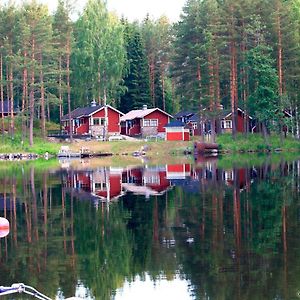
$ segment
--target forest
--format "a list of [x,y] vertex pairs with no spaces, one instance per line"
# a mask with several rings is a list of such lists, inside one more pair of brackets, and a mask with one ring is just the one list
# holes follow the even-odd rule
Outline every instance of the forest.
[[[222,107],[232,112],[234,121],[237,117],[237,109],[240,108],[260,122],[264,134],[273,130],[281,133],[284,126],[288,124],[294,137],[299,137],[299,122],[300,38],[300,0],[187,0],[178,23],[172,24],[164,15],[157,20],[147,16],[140,22],[130,22],[125,18],[120,18],[107,10],[105,0],[88,0],[84,9],[77,19],[71,18],[73,9],[68,0],[59,0],[56,12],[48,12],[48,7],[33,0],[18,6],[11,4],[0,6],[0,104],[2,108],[1,133],[6,131],[3,110],[4,101],[9,101],[10,118],[8,132],[14,138],[16,121],[21,124],[22,133],[33,145],[33,134],[36,124],[40,125],[41,136],[46,137],[47,121],[59,122],[61,116],[80,106],[88,105],[94,99],[100,104],[110,104],[125,113],[146,104],[150,107],[158,107],[172,114],[184,109],[198,111],[202,119],[217,120]],[[284,110],[293,115],[292,120],[284,118]],[[236,136],[236,120],[231,131]],[[14,109],[19,112],[18,117],[13,116]]]

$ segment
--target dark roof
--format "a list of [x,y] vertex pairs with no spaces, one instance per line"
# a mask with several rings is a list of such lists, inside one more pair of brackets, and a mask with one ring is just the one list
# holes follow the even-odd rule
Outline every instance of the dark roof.
[[226,117],[227,116],[231,115],[231,110],[227,109],[225,109],[221,111],[220,118],[222,119]]
[[185,127],[186,125],[186,124],[180,121],[176,120],[175,120],[173,121],[172,121],[165,126],[163,126],[167,128],[176,127]]
[[199,114],[196,114],[192,115],[189,119],[188,117],[187,123],[190,122],[198,122],[200,118],[200,115]]
[[[90,106],[76,109],[71,112],[71,118],[74,119],[82,117],[87,117],[96,112],[100,110],[105,107],[102,105],[98,105],[94,106]],[[69,119],[69,114],[65,114],[61,119],[61,121],[68,121]],[[123,113],[121,112],[109,105],[107,105],[107,107],[112,109],[123,115]]]
[[178,118],[191,116],[195,114],[195,112],[189,111],[185,111],[183,110],[174,115],[174,118]]
[[[3,102],[3,113],[8,114],[10,113],[10,104],[11,102],[7,100]],[[2,112],[2,105],[0,100],[0,115]],[[14,112],[16,113],[18,109],[17,109],[16,105],[14,108]]]
[[[223,110],[220,116],[222,118],[220,119],[225,119],[226,117],[230,117],[232,113],[231,110]],[[243,114],[244,114],[244,110],[240,109],[242,108],[237,108],[237,111]],[[249,115],[248,114],[248,118],[252,119],[253,118]]]
[[[88,116],[92,113],[97,111],[101,109],[104,106],[99,105],[92,107],[93,106],[88,107],[78,108],[72,111],[71,114],[71,118],[74,119],[81,117]],[[69,120],[69,114],[65,114],[61,119],[61,121],[65,121]]]

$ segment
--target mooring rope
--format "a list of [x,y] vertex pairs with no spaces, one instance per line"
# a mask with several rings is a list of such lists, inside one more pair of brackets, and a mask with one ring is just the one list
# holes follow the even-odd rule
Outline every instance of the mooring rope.
[[8,287],[0,286],[0,296],[11,295],[9,294],[20,293],[24,293],[32,296],[38,299],[43,300],[52,300],[52,299],[41,293],[34,288],[26,285],[22,283],[11,284],[13,285],[10,287]]

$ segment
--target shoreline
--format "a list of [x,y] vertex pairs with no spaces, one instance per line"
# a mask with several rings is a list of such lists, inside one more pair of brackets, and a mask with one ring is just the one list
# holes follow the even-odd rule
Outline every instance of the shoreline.
[[[50,159],[58,156],[59,151],[63,145],[68,147],[71,153],[79,154],[84,148],[87,152],[86,157],[101,156],[105,156],[110,155],[116,157],[126,157],[124,156],[141,157],[145,156],[156,158],[166,159],[170,157],[175,157],[194,156],[194,143],[199,141],[198,137],[190,141],[146,141],[142,140],[130,141],[113,141],[101,142],[94,140],[87,141],[79,140],[75,140],[71,143],[58,140],[44,140],[40,139],[31,147],[27,145],[22,147],[17,143],[6,141],[0,145],[0,161],[27,160],[32,160],[40,158]],[[221,135],[217,137],[216,143],[219,145],[219,149],[214,154],[219,155],[248,154],[254,153],[258,154],[275,153],[300,153],[300,141],[292,138],[286,138],[281,144],[278,136],[271,136],[267,145],[260,135],[252,135],[247,137],[238,136],[234,141],[230,135]]]

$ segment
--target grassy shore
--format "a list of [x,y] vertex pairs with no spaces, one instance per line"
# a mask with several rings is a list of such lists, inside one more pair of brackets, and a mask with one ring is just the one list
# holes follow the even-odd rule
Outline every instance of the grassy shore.
[[224,134],[217,137],[217,142],[220,146],[222,152],[238,153],[239,152],[272,152],[277,151],[292,152],[296,152],[300,151],[300,141],[291,137],[284,138],[281,144],[280,137],[277,135],[271,135],[266,142],[260,134],[250,134],[246,137],[239,133],[234,141],[230,134]]
[[[147,156],[153,159],[163,160],[172,157],[182,156],[185,150],[193,151],[193,143],[200,138],[195,138],[191,141],[187,142],[179,141],[146,141],[142,140],[132,141],[111,141],[111,142],[75,140],[72,144],[55,140],[42,139],[37,125],[34,138],[34,145],[30,148],[27,137],[22,144],[20,130],[16,132],[13,139],[7,134],[0,136],[0,153],[33,153],[43,155],[47,152],[51,155],[56,155],[62,145],[69,145],[71,150],[78,151],[83,147],[88,148],[91,152],[100,153],[111,153],[114,155],[130,155],[134,152],[146,149]],[[283,140],[282,144],[280,140],[280,136],[271,135],[266,143],[260,134],[250,134],[246,137],[243,135],[238,135],[234,141],[231,135],[224,134],[217,137],[217,143],[220,145],[221,153],[263,152],[273,152],[277,151],[290,152],[300,152],[300,141],[289,137]],[[54,124],[48,124],[53,128]]]

